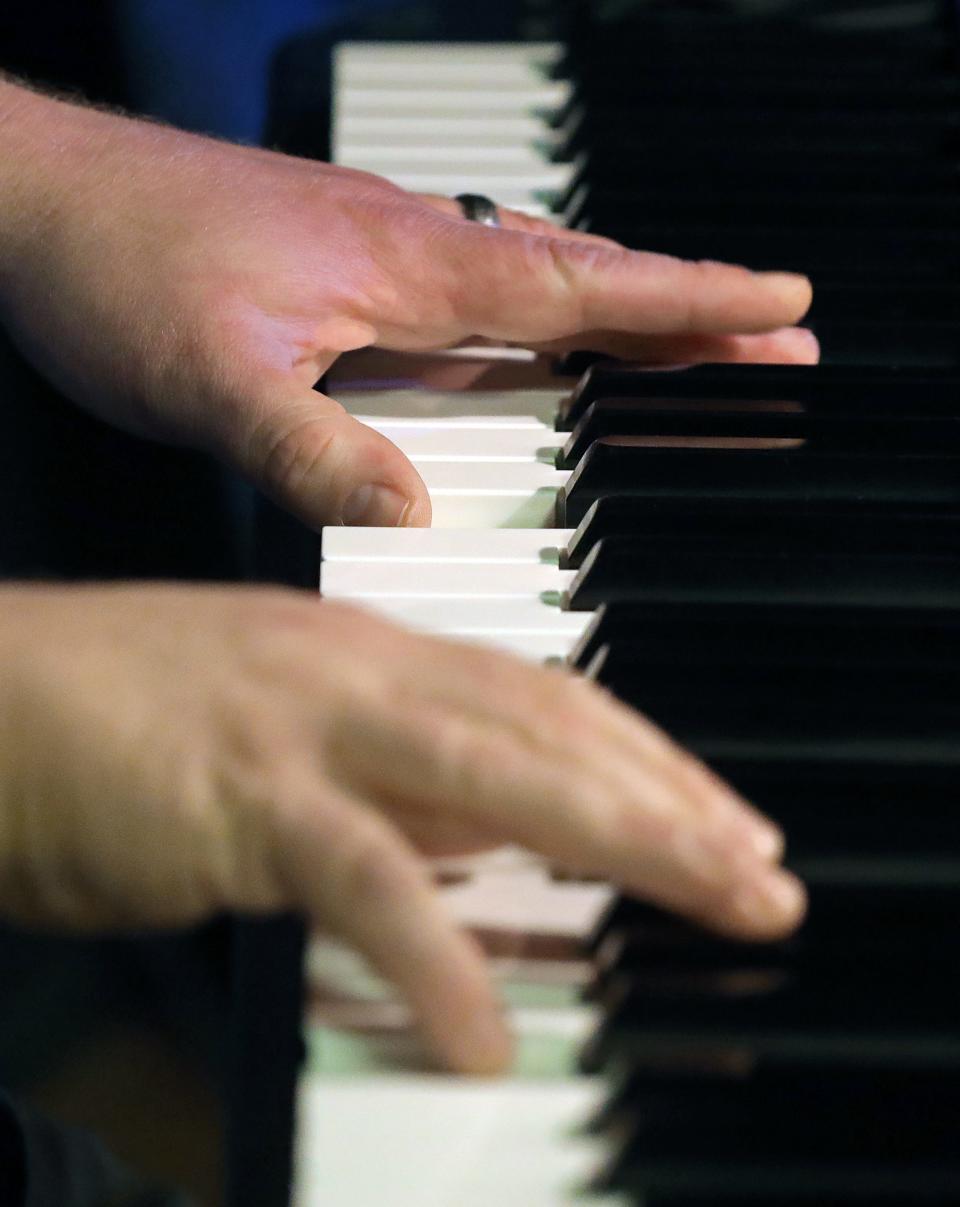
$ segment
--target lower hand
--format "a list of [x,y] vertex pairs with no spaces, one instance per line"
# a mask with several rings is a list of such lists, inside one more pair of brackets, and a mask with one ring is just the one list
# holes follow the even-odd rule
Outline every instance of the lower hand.
[[457,1069],[488,1073],[504,1067],[510,1045],[478,947],[447,918],[420,855],[460,853],[516,842],[572,871],[607,878],[623,888],[735,937],[771,938],[791,930],[803,912],[803,890],[778,864],[783,848],[780,832],[663,733],[585,681],[483,649],[415,635],[355,609],[277,590],[114,587],[0,589],[0,912],[34,925],[95,929],[190,925],[221,911],[296,910],[350,942],[409,1000],[438,1056]]

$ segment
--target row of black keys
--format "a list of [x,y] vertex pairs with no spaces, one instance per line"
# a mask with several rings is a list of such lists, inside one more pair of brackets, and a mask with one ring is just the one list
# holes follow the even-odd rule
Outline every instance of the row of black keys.
[[559,208],[567,222],[629,244],[697,259],[709,258],[808,272],[815,280],[816,298],[810,318],[829,361],[955,364],[960,360],[960,234],[955,219],[960,193],[960,70],[954,56],[957,39],[946,21],[914,34],[823,34],[797,23],[684,21],[680,4],[675,12],[582,37],[566,68],[576,81],[572,105],[558,119],[566,133],[559,154],[582,156],[582,166]]
[[960,1120],[960,981],[955,972],[955,929],[960,890],[933,877],[928,883],[822,882],[813,885],[809,919],[797,937],[778,944],[746,945],[709,936],[639,903],[621,899],[602,922],[592,944],[599,973],[592,994],[604,1007],[604,1021],[581,1055],[584,1069],[613,1077],[613,1089],[592,1127],[608,1139],[612,1154],[597,1182],[601,1189],[625,1192],[643,1204],[711,1204],[956,1203],[960,1182],[960,1149],[955,1141]]
[[[612,1154],[597,1184],[647,1206],[960,1203],[960,980],[955,973],[955,927],[960,905],[960,831],[954,814],[960,714],[954,702],[960,649],[958,381],[952,373],[712,369],[643,377],[597,367],[567,400],[560,426],[572,432],[561,461],[573,471],[557,519],[580,526],[565,557],[578,571],[567,606],[600,607],[572,661],[658,721],[785,826],[791,862],[811,886],[811,915],[798,936],[784,943],[746,946],[709,936],[635,903],[619,901],[593,942],[603,1023],[582,1055],[585,1068],[619,1076],[597,1126]],[[958,90],[943,29],[890,38],[844,39],[793,26],[786,38],[761,21],[687,23],[665,16],[617,30],[598,57],[596,41],[577,41],[580,117],[571,121],[571,144],[589,150],[570,214],[582,224],[639,246],[813,272],[820,295],[814,315],[828,358],[955,362],[959,295],[950,276],[960,250],[950,210],[957,200]]]
[[[811,887],[811,912],[799,935],[785,942],[747,945],[712,936],[635,902],[618,901],[592,942],[602,1023],[581,1054],[584,1068],[613,1078],[613,1088],[594,1126],[610,1151],[595,1186],[651,1207],[955,1203],[960,1201],[960,980],[956,973],[956,927],[960,909],[960,826],[956,810],[960,731],[956,686],[960,664],[960,392],[955,374],[715,366],[672,375],[596,366],[567,400],[561,425],[572,432],[563,460],[576,468],[566,503],[577,497],[577,481],[597,481],[595,501],[566,550],[566,564],[580,567],[567,604],[599,608],[571,661],[660,723],[780,823],[789,837],[789,861]],[[775,449],[631,447],[614,442],[656,438],[785,441]]]
[[[562,555],[562,563],[578,570],[563,602],[568,609],[597,611],[569,661],[697,751],[785,827],[806,872],[830,876],[853,861],[903,877],[930,874],[929,860],[960,882],[953,804],[960,748],[960,485],[960,381],[954,371],[879,374],[845,368],[708,367],[675,374],[597,366],[580,383],[564,409],[573,447],[584,449],[565,497],[565,514],[593,502]],[[787,449],[629,447],[603,441],[617,431],[676,440],[688,437],[784,438],[800,446]],[[600,424],[600,444],[589,441],[591,426]]]

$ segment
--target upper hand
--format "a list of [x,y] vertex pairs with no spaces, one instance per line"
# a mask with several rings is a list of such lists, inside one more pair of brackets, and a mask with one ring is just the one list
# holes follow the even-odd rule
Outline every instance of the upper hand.
[[308,523],[427,524],[430,502],[415,469],[391,443],[311,388],[341,353],[371,345],[398,350],[441,348],[474,336],[546,349],[584,347],[652,361],[817,359],[811,334],[787,328],[808,310],[811,286],[804,278],[637,252],[507,213],[502,231],[463,221],[450,201],[413,196],[372,175],[211,140],[13,90],[14,117],[1,127],[4,151],[20,177],[17,229],[0,233],[0,314],[35,365],[76,401],[128,430],[206,447],[236,466]]

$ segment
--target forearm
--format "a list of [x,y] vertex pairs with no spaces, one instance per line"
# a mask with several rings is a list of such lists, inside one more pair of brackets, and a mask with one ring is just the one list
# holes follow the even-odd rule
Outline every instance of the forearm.
[[43,227],[57,206],[58,178],[76,155],[72,148],[77,124],[77,108],[46,96],[5,77],[0,77],[0,289],[5,293],[18,266],[33,239],[42,236]]
[[[61,255],[95,236],[94,224],[100,207],[96,193],[120,181],[129,169],[129,156],[123,149],[131,131],[141,130],[143,137],[150,137],[151,125],[79,103],[51,96],[0,74],[0,320],[25,276],[35,278],[62,263]],[[88,216],[79,230],[77,214]]]

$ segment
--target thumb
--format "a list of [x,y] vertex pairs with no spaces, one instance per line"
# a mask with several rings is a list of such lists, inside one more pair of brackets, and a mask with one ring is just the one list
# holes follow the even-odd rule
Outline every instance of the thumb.
[[311,389],[306,396],[260,408],[250,424],[240,424],[231,436],[227,456],[269,496],[313,528],[338,524],[358,526],[430,526],[431,506],[425,485],[410,462],[388,439],[349,415],[339,403]]

